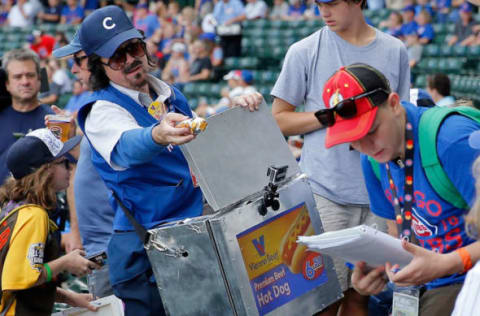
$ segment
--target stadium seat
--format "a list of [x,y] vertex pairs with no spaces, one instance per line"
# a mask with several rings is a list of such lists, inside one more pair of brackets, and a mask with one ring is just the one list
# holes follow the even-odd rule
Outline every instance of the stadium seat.
[[440,55],[444,57],[448,57],[453,55],[453,46],[443,45],[441,45],[440,48]]
[[415,80],[415,87],[418,88],[425,88],[426,86],[426,75],[418,75]]
[[465,46],[456,45],[454,46],[453,47],[453,54],[458,57],[466,56],[467,54],[467,49],[469,49]]
[[436,57],[440,56],[440,49],[439,45],[435,44],[429,44],[425,46],[423,51],[422,56],[427,57]]
[[480,58],[480,46],[469,46],[467,50],[467,56],[471,58],[477,59]]

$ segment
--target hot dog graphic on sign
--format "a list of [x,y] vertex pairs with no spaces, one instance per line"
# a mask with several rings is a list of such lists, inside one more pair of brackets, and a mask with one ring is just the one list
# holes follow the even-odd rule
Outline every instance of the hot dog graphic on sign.
[[296,243],[297,237],[313,235],[314,231],[305,203],[301,203],[293,208],[265,221],[238,234],[237,238],[259,314],[264,315],[309,291],[327,282],[327,275],[324,269],[324,262],[321,254],[308,251],[305,246]]

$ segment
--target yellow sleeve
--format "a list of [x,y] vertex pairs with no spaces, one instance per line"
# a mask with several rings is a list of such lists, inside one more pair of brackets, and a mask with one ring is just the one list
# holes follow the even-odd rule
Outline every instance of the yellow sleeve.
[[16,223],[11,236],[8,252],[5,261],[2,274],[2,290],[13,290],[26,289],[32,287],[36,282],[41,274],[43,262],[45,245],[48,234],[48,227],[49,220],[46,211],[38,207],[33,206],[31,207],[26,207],[18,211],[18,215]]

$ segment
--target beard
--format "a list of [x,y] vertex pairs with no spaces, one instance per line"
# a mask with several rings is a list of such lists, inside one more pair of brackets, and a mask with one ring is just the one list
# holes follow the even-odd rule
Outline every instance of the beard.
[[[137,89],[143,87],[147,84],[146,74],[147,74],[146,68],[142,61],[140,60],[136,60],[129,65],[127,65],[123,70],[123,72],[125,76],[127,81],[131,84],[131,86]],[[138,67],[141,66],[141,69],[132,77],[126,76],[134,71],[138,71],[135,69]]]

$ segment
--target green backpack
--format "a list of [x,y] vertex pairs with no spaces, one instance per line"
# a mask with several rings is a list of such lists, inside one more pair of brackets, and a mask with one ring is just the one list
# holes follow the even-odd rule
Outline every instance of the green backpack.
[[[424,112],[420,119],[419,128],[419,139],[420,153],[422,165],[428,180],[437,194],[454,206],[461,209],[468,209],[469,206],[457,190],[446,174],[439,160],[436,147],[438,130],[446,117],[452,114],[459,114],[470,118],[475,121],[480,123],[480,111],[470,107],[461,106],[452,108],[444,107],[433,107]],[[367,157],[377,178],[380,180],[380,172],[379,163],[371,157]]]

